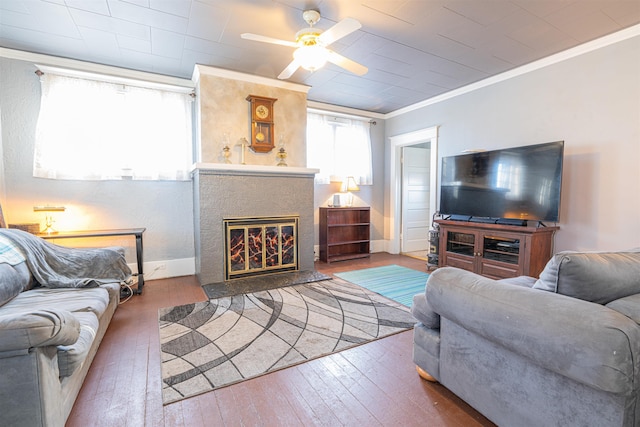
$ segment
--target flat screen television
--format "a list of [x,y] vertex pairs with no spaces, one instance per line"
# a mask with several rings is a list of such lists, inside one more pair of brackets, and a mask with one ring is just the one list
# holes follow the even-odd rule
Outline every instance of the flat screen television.
[[564,141],[548,143],[488,151],[476,152],[442,158],[440,197],[440,214],[457,219],[476,220],[480,222],[491,222],[504,219],[525,224],[528,220],[555,222],[559,220],[563,159]]

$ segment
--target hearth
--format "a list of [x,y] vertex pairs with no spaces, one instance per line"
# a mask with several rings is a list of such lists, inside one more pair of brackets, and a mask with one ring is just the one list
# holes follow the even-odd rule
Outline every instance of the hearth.
[[225,280],[277,272],[298,270],[298,255],[297,233],[299,217],[295,216],[289,217],[233,218],[224,220],[225,238]]

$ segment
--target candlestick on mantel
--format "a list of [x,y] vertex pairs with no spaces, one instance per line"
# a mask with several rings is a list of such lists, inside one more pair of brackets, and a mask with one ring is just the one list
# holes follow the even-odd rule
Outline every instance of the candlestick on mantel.
[[241,164],[246,164],[245,161],[245,154],[246,148],[249,144],[248,140],[244,137],[239,140],[240,142],[236,145],[240,145],[241,147]]

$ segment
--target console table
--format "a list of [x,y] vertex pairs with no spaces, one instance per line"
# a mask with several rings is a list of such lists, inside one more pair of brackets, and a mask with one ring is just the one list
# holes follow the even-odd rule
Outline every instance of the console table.
[[130,235],[135,236],[136,242],[136,252],[138,284],[136,294],[141,295],[144,286],[143,265],[143,246],[142,235],[146,228],[133,228],[129,229],[94,230],[72,231],[64,231],[50,234],[42,233],[36,236],[49,240],[72,238],[90,238],[103,237],[126,236]]

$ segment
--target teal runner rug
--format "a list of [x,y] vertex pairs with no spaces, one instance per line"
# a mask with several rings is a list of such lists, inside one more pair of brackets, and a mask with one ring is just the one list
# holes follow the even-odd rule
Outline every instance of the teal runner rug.
[[426,282],[429,275],[427,273],[396,265],[390,265],[388,266],[378,267],[352,271],[339,273],[334,273],[335,276],[368,289],[409,307],[412,305],[413,295],[424,292]]

